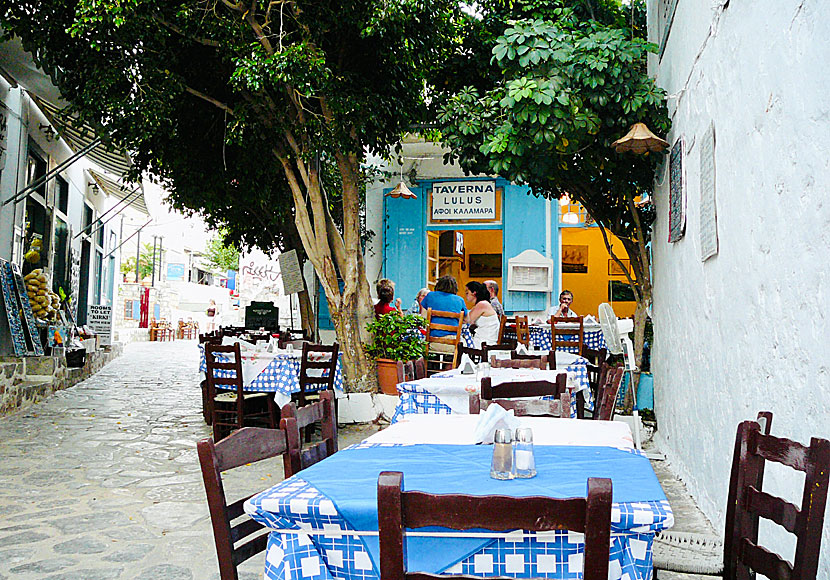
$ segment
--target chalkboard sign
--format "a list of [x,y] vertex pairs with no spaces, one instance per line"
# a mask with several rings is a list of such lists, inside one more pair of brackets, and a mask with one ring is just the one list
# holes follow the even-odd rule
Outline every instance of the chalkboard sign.
[[684,145],[682,136],[675,143],[671,150],[670,159],[669,177],[670,181],[669,188],[669,229],[668,242],[673,243],[683,238],[685,230],[685,184],[684,159]]
[[268,331],[279,331],[279,308],[268,302],[253,302],[245,309],[245,328],[249,330],[257,330],[262,328]]

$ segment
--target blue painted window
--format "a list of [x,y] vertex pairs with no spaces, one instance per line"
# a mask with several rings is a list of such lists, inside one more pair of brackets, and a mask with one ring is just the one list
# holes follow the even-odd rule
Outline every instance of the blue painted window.
[[[384,197],[384,223],[383,250],[384,276],[396,283],[395,296],[401,298],[404,310],[411,305],[418,291],[426,285],[426,221],[428,188],[413,188],[412,190],[418,197],[414,199]],[[387,189],[384,194],[391,190]]]

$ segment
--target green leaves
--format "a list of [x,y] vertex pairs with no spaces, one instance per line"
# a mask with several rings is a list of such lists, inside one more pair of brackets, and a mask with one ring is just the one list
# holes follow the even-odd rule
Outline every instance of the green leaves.
[[366,352],[374,358],[383,358],[398,361],[407,361],[425,356],[426,350],[426,341],[421,331],[426,329],[426,321],[423,317],[416,315],[401,315],[397,313],[388,313],[367,324],[366,328],[373,336],[372,343],[364,347]]

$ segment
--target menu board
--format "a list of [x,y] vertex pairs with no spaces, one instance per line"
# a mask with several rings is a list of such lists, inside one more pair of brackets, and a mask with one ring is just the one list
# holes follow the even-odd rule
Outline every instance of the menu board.
[[284,291],[286,295],[302,292],[304,288],[302,273],[297,256],[296,250],[290,250],[279,255],[279,261]]
[[669,229],[668,242],[673,243],[683,238],[685,231],[685,184],[684,159],[684,145],[682,136],[675,143],[671,151],[669,163]]

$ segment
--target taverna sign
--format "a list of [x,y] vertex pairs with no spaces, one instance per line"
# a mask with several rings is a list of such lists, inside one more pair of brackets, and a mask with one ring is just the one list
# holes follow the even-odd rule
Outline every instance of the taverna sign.
[[496,219],[495,205],[496,193],[495,181],[469,181],[467,182],[438,182],[433,184],[432,193],[432,220]]

